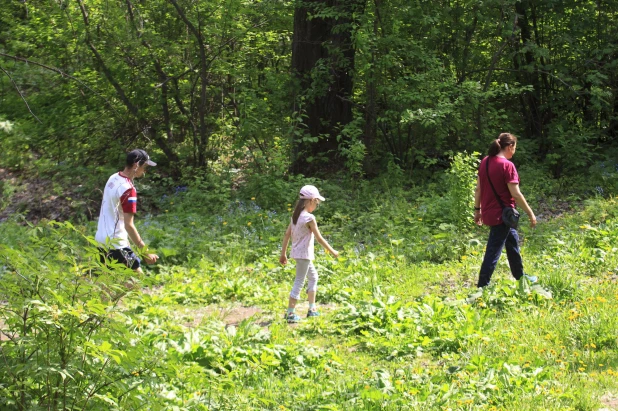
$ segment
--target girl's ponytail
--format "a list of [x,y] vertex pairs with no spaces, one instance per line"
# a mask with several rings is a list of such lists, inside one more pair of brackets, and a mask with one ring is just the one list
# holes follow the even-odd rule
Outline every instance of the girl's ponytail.
[[292,217],[292,221],[294,225],[296,225],[298,221],[298,219],[301,213],[305,207],[305,202],[311,200],[299,199],[296,204],[295,207]]
[[495,156],[499,154],[501,150],[509,146],[516,144],[517,140],[516,136],[509,133],[501,133],[497,139],[491,142],[488,152],[488,156]]

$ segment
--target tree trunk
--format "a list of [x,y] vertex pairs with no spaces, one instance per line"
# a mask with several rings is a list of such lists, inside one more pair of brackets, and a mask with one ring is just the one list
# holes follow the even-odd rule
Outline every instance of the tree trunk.
[[[311,174],[324,166],[317,167],[307,161],[310,157],[325,156],[332,164],[336,159],[338,142],[336,138],[340,129],[352,120],[352,110],[351,97],[353,84],[352,79],[352,71],[354,67],[354,49],[352,43],[351,25],[355,12],[362,11],[364,0],[309,0],[304,2],[296,9],[294,19],[294,32],[292,50],[292,68],[300,83],[301,94],[308,97],[302,110],[306,116],[305,125],[310,136],[320,138],[317,143],[304,142],[296,137],[293,142],[294,156],[291,170],[296,173]],[[339,14],[339,19],[331,18],[309,17],[316,12],[328,8]]]

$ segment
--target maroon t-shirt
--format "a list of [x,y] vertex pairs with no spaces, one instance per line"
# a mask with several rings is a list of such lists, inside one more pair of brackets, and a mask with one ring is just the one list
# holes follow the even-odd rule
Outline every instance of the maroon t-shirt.
[[515,183],[519,184],[519,177],[516,168],[512,162],[503,157],[492,156],[494,157],[485,157],[481,162],[478,173],[481,191],[481,199],[482,219],[484,224],[490,226],[498,225],[502,223],[502,209],[491,187],[487,177],[486,168],[486,163],[489,159],[489,173],[494,187],[505,207],[515,207],[515,201],[512,197],[508,188],[508,183]]

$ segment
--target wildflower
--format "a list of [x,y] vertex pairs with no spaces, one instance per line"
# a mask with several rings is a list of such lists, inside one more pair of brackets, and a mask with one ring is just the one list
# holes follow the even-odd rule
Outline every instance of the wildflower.
[[468,256],[464,255],[460,257],[462,258],[460,259],[464,260],[468,258]]
[[165,210],[165,213],[168,213],[168,210]]
[[247,226],[251,226],[251,224],[253,223],[249,222],[248,221]]
[[227,225],[227,222],[225,221],[224,220],[222,224],[224,225]]
[[251,200],[254,201],[255,199],[255,197],[251,197]]

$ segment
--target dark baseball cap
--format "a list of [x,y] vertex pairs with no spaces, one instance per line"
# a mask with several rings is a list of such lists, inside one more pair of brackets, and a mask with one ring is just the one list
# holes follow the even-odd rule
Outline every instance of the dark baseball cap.
[[141,166],[145,163],[152,167],[157,165],[155,162],[151,161],[149,155],[144,150],[140,149],[134,149],[128,153],[126,161],[127,165],[132,165],[138,162]]

